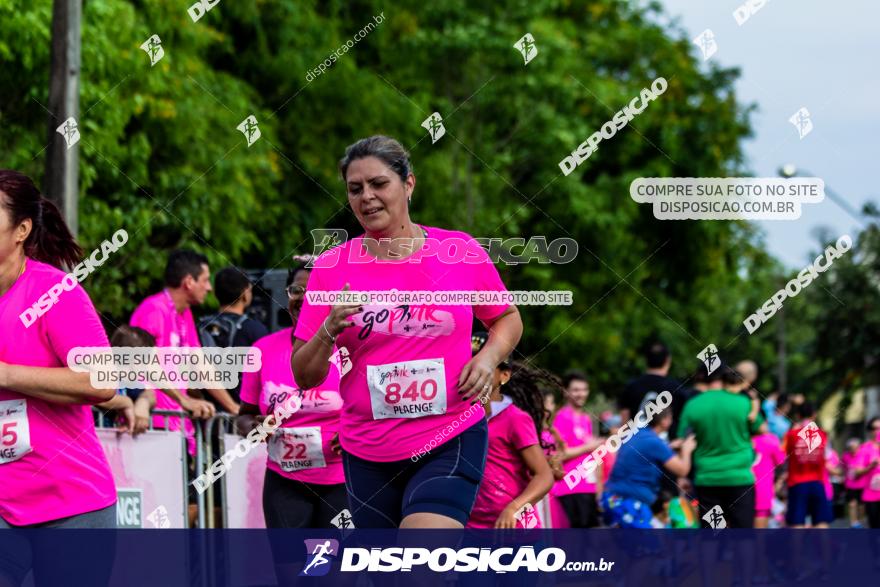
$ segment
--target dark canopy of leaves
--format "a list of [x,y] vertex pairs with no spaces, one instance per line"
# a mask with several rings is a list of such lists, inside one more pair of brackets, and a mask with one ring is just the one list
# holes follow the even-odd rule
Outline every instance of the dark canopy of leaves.
[[[125,320],[142,297],[159,286],[165,256],[172,247],[189,246],[208,254],[214,269],[232,263],[255,268],[288,267],[292,254],[311,251],[310,228],[341,227],[358,234],[336,166],[347,144],[377,132],[394,136],[411,151],[418,181],[411,211],[416,222],[464,230],[480,237],[571,237],[580,244],[577,259],[565,266],[536,263],[500,268],[509,289],[574,291],[572,307],[522,307],[526,329],[519,352],[552,369],[585,368],[598,391],[610,392],[641,368],[638,347],[649,337],[660,337],[673,348],[676,374],[690,372],[702,347],[714,342],[726,358],[755,357],[768,373],[775,355],[772,325],[750,338],[740,323],[776,289],[779,269],[749,224],[732,222],[657,221],[650,208],[629,198],[629,184],[636,177],[745,175],[740,141],[750,133],[749,108],[737,102],[733,87],[738,71],[703,65],[692,42],[656,8],[609,0],[469,2],[361,1],[223,0],[195,24],[179,0],[85,0],[82,32],[80,238],[88,251],[123,226],[131,242],[85,284],[99,309],[115,324]],[[0,0],[0,149],[4,164],[42,179],[46,138],[51,0]],[[557,163],[660,75],[668,79],[668,90],[570,175],[563,176]],[[311,82],[306,75],[384,11],[384,20]],[[166,56],[153,68],[139,47],[152,33],[160,35]],[[434,145],[420,124],[434,110],[441,113],[447,134]],[[540,54],[527,66],[513,45],[526,32],[533,34]],[[263,137],[249,148],[235,127],[253,113]]]

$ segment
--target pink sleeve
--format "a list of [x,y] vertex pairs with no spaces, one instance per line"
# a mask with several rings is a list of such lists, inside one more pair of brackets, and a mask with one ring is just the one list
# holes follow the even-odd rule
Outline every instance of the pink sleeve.
[[146,306],[142,303],[134,312],[130,320],[130,325],[142,328],[154,336],[157,342],[157,346],[162,346],[162,342],[165,340],[164,333],[164,318],[160,310],[154,306]]
[[517,450],[521,450],[530,446],[538,445],[539,441],[534,422],[528,414],[521,411],[518,411],[510,423],[509,437],[512,444]]
[[199,337],[198,330],[195,324],[191,309],[187,308],[186,312],[187,334],[187,340],[184,342],[186,346],[201,348],[202,345]]
[[55,306],[43,318],[46,322],[46,329],[50,345],[62,364],[67,365],[67,354],[75,347],[109,347],[109,340],[98,315],[90,299],[82,286],[77,285],[74,289],[59,297]]
[[585,426],[587,437],[592,438],[593,434],[593,424],[592,419],[588,414],[585,419],[586,421],[586,426]]
[[[495,266],[484,249],[479,244],[476,240],[471,238],[468,245],[473,248],[472,253],[479,260],[474,266],[475,276],[474,289],[478,291],[497,291],[502,292],[507,290]],[[505,303],[500,305],[482,305],[474,306],[474,314],[479,320],[484,322],[493,320],[502,314],[510,305]]]
[[863,468],[870,464],[873,457],[872,447],[866,443],[861,446],[854,459],[855,463],[855,467],[859,468]]
[[566,445],[571,446],[579,442],[579,441],[574,435],[573,427],[571,418],[566,414],[568,414],[567,410],[558,412],[553,424],[562,440],[564,441]]
[[832,449],[829,456],[828,461],[828,465],[835,468],[840,465],[840,458],[837,452]]
[[246,372],[242,374],[240,393],[240,399],[244,402],[254,405],[259,406],[260,383],[261,371],[255,372]]
[[[330,305],[312,305],[309,301],[307,294],[303,300],[303,303],[294,334],[295,338],[305,341],[309,341],[318,331],[331,310]],[[320,278],[323,269],[316,267],[312,270],[307,287],[307,291],[325,291]]]
[[771,459],[775,467],[782,464],[785,460],[786,456],[785,452],[782,450],[780,442],[778,438],[774,436],[772,441],[771,452]]

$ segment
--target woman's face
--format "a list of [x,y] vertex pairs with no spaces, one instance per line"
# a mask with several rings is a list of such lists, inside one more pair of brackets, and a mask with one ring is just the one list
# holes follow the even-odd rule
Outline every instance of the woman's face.
[[346,180],[349,203],[360,224],[367,233],[379,235],[393,233],[407,226],[409,222],[408,201],[415,184],[415,177],[411,174],[404,183],[397,174],[378,158],[370,156],[353,161],[348,167]]
[[288,294],[288,309],[293,321],[295,325],[301,310],[310,273],[306,269],[297,271],[291,284],[291,291],[294,291],[293,295]]
[[0,263],[12,258],[16,255],[26,239],[30,231],[31,222],[29,219],[14,226],[10,211],[6,207],[5,203],[7,196],[0,190]]

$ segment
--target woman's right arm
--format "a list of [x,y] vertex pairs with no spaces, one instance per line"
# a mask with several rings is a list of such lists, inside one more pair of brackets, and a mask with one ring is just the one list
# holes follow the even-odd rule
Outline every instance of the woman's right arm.
[[302,389],[311,389],[321,384],[326,378],[329,372],[330,365],[329,360],[333,352],[333,343],[323,332],[318,332],[311,340],[305,341],[298,339],[294,339],[292,356],[291,361],[294,378]]
[[[355,325],[348,317],[363,311],[362,305],[338,305],[333,307],[329,314],[309,341],[294,338],[291,359],[291,365],[294,378],[301,389],[311,389],[323,383],[329,373],[330,365],[329,360],[333,353],[336,337],[346,329]],[[346,284],[342,291],[348,291],[350,285]]]

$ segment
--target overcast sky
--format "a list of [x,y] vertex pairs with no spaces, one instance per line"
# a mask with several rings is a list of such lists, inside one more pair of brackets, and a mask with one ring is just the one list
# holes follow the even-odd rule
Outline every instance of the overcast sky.
[[[880,192],[873,174],[880,173],[880,3],[876,0],[769,0],[740,26],[732,13],[748,0],[661,0],[670,16],[679,16],[679,23],[692,39],[708,28],[713,31],[719,51],[710,59],[724,66],[739,66],[742,74],[736,88],[740,102],[756,102],[758,110],[753,117],[755,137],[743,144],[751,170],[756,177],[776,176],[778,167],[789,162],[821,179],[858,211],[869,198],[880,202]],[[810,259],[809,252],[819,249],[814,235],[816,227],[829,227],[835,236],[858,233],[858,223],[827,197],[821,204],[805,204],[799,221],[760,221],[770,251],[792,269],[801,269]],[[803,106],[810,112],[814,129],[802,139],[788,119]]]

